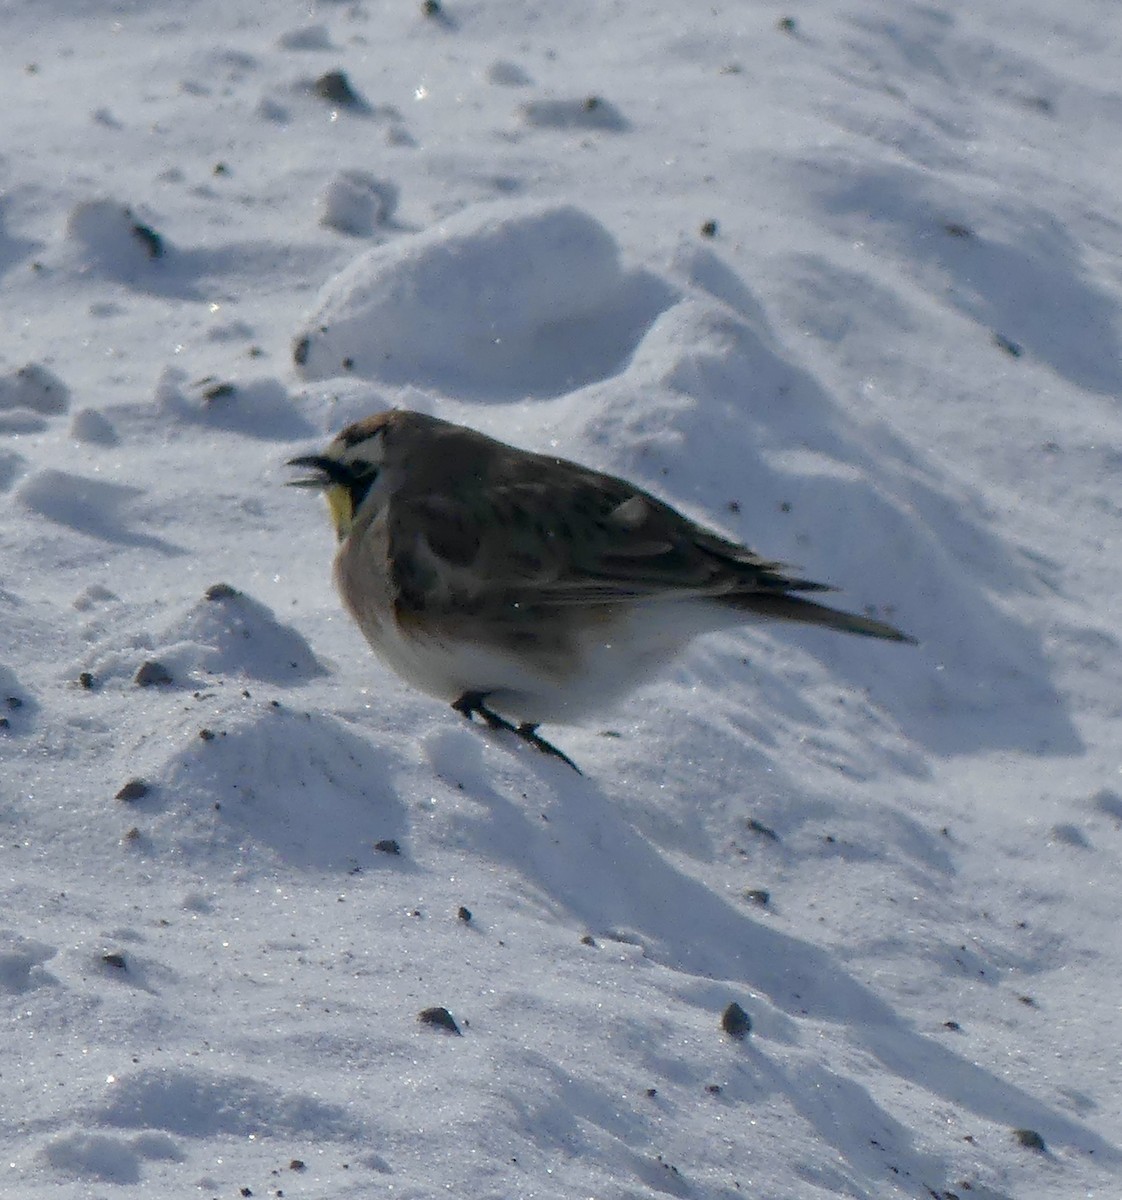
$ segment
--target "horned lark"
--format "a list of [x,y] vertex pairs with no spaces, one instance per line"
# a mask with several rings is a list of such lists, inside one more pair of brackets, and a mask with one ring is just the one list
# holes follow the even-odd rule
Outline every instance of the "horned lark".
[[556,457],[523,451],[461,426],[411,411],[383,411],[344,429],[321,454],[293,458],[288,465],[313,469],[313,476],[292,482],[324,491],[339,543],[333,575],[344,602],[376,653],[409,683],[495,728],[507,729],[544,751],[574,763],[537,734],[537,723],[573,721],[610,702],[663,665],[694,636],[760,618],[790,620],[897,642],[915,641],[888,623],[816,604],[794,593],[830,591],[693,522],[636,485]]

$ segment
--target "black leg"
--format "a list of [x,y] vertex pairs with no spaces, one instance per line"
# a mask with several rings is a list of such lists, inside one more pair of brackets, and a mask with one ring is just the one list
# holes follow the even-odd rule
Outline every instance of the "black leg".
[[541,752],[560,759],[579,774],[583,774],[580,769],[569,757],[538,734],[536,724],[525,722],[516,726],[489,708],[485,702],[487,693],[475,692],[466,692],[450,706],[467,719],[472,721],[477,714],[492,729],[501,729],[512,733]]
[[517,727],[486,706],[485,702],[486,694],[479,692],[466,692],[459,699],[452,703],[451,707],[467,719],[472,720],[476,715],[480,716],[489,728],[506,730],[510,732],[517,732]]

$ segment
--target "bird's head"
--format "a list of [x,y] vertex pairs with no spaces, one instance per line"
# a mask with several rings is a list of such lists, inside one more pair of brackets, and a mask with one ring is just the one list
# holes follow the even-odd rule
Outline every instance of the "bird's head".
[[323,490],[339,542],[347,537],[362,506],[378,479],[384,461],[385,413],[348,427],[339,433],[322,453],[297,457],[287,461],[289,466],[309,468],[314,474],[290,482],[290,486]]

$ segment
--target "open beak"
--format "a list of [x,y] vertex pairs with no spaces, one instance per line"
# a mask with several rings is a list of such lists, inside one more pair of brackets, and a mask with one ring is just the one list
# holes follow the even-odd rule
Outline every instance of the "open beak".
[[333,484],[347,485],[352,481],[350,471],[336,460],[320,455],[299,456],[290,460],[285,464],[292,467],[308,467],[318,474],[289,481],[288,486],[325,489]]

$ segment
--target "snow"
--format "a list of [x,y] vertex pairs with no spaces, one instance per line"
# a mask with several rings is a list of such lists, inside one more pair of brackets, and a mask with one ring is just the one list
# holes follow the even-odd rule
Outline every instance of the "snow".
[[639,336],[670,298],[664,285],[637,272],[631,278],[620,269],[618,247],[606,229],[575,207],[510,203],[475,207],[399,244],[395,241],[368,251],[327,284],[299,332],[293,352],[303,378],[319,381],[349,374],[393,384],[415,383],[450,397],[511,399],[571,392],[582,384],[617,374]]
[[[1093,0],[927,5],[885,0],[733,6],[324,2],[308,5],[42,0],[4,13],[5,146],[0,159],[0,281],[7,318],[0,358],[0,912],[0,1194],[24,1197],[199,1196],[552,1198],[1117,1197],[1122,1183],[1119,696],[1122,233],[1116,212],[1122,14]],[[918,649],[774,626],[709,637],[599,723],[542,730],[583,767],[584,777],[409,690],[373,658],[331,589],[329,521],[283,466],[353,419],[398,404],[625,476],[917,635]],[[742,1039],[721,1028],[733,1002],[753,1025]],[[445,1007],[463,1036],[418,1017]]]

